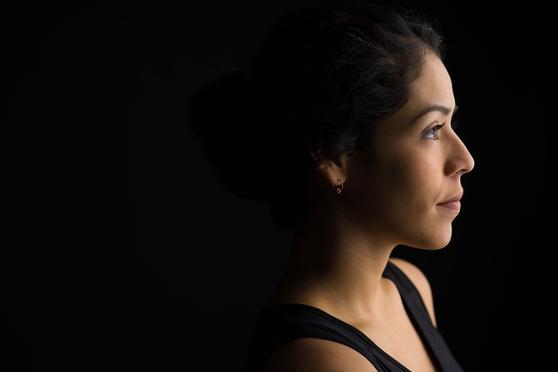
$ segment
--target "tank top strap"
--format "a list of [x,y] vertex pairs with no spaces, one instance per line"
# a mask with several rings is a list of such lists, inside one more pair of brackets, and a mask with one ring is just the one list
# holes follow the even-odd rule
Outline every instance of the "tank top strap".
[[438,363],[437,369],[443,371],[462,372],[462,368],[457,362],[446,343],[438,328],[434,326],[425,304],[417,288],[403,271],[394,264],[389,261],[382,275],[393,281],[397,288],[401,296],[405,307],[414,326],[426,347],[434,363]]

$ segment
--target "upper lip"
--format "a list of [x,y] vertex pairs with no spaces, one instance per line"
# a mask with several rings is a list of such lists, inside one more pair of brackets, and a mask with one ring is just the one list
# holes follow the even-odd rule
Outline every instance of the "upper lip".
[[463,194],[463,190],[462,190],[449,199],[439,203],[437,204],[441,204],[451,202],[458,201],[462,198]]

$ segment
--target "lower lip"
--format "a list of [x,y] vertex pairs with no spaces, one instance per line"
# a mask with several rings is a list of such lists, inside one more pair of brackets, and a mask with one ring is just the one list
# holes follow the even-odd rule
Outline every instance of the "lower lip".
[[461,207],[461,205],[460,201],[455,201],[453,202],[437,204],[437,206],[449,211],[455,212],[459,212]]

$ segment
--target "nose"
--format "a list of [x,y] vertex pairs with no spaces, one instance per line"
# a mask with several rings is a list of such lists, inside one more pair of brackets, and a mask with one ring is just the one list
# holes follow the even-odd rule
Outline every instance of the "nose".
[[455,142],[452,142],[451,156],[449,158],[447,163],[449,168],[447,170],[450,175],[456,173],[460,175],[467,173],[472,171],[475,165],[475,161],[471,154],[459,136],[455,135]]

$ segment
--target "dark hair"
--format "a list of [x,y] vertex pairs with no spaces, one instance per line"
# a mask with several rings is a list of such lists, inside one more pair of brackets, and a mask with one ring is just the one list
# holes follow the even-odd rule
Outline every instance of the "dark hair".
[[[419,76],[425,52],[433,52],[443,61],[445,52],[437,20],[422,13],[399,7],[386,7],[371,5],[329,5],[303,7],[286,13],[268,32],[263,44],[255,55],[250,71],[233,67],[228,69],[193,95],[189,107],[189,122],[194,133],[203,140],[208,158],[217,169],[224,186],[239,197],[269,203],[269,210],[276,226],[282,230],[295,227],[305,215],[311,198],[307,184],[310,171],[317,166],[310,153],[338,162],[340,154],[371,155],[371,141],[374,129],[383,118],[399,110],[409,99],[409,84]],[[369,155],[361,158],[370,160]]]

